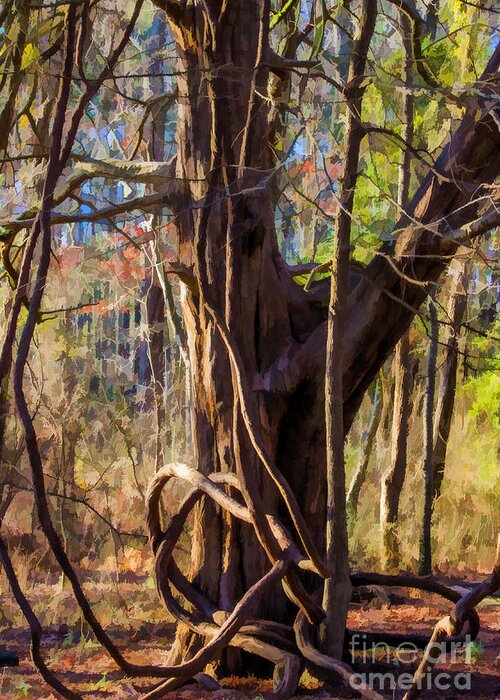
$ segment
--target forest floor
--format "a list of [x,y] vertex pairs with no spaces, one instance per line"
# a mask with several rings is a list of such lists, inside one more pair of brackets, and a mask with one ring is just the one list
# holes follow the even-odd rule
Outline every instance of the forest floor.
[[[58,673],[59,678],[81,694],[82,698],[117,700],[139,698],[144,691],[155,684],[155,679],[131,679],[124,676],[88,635],[82,635],[79,626],[45,625],[43,650],[49,667]],[[472,700],[500,698],[500,600],[488,598],[480,606],[481,630],[478,642],[472,646],[467,656],[460,651],[454,659],[445,659],[434,672],[433,687],[422,692],[423,700],[447,699],[468,697]],[[350,613],[349,628],[357,631],[410,633],[428,635],[439,618],[448,613],[451,605],[431,594],[395,589],[391,601],[382,595],[367,603],[354,606]],[[9,700],[22,698],[45,699],[60,697],[50,691],[38,675],[30,659],[28,633],[18,622],[13,626],[7,625],[5,619],[0,624],[0,646],[19,655],[20,667],[0,669],[0,697]],[[125,617],[121,624],[107,624],[108,632],[125,651],[128,659],[136,663],[166,663],[174,626],[165,622],[159,624],[151,621],[151,616],[165,620],[165,616],[157,617],[156,610],[151,610],[142,623],[135,616]],[[270,681],[248,677],[220,679],[221,690],[210,692],[193,685],[170,693],[167,697],[172,700],[263,700],[273,689]],[[298,693],[293,697],[312,700],[359,697],[353,690],[319,681],[305,671]],[[403,673],[412,673],[418,662],[418,658],[412,663],[403,663],[404,654],[387,658],[387,650],[379,647],[375,653],[376,667],[369,670],[381,673],[392,673],[396,679]],[[54,600],[68,595],[55,585],[42,584],[33,588],[30,598],[38,610],[54,608]],[[0,611],[10,610],[9,592],[0,589]],[[387,684],[383,696],[397,700],[404,694],[401,689],[391,690]],[[129,596],[125,591],[129,611],[136,586],[130,585]],[[435,687],[436,673],[444,673],[440,681],[443,690]],[[142,596],[148,587],[142,586]],[[142,607],[141,600],[134,610]]]

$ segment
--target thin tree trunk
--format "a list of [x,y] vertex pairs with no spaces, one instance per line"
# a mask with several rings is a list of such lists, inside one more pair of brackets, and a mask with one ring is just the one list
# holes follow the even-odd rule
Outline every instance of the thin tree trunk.
[[164,338],[166,326],[165,319],[165,308],[163,294],[156,271],[153,271],[152,281],[146,296],[146,306],[148,329],[148,338],[149,354],[152,372],[154,399],[157,426],[155,440],[156,444],[155,455],[156,471],[160,468],[163,462],[162,455],[163,442],[167,431],[167,426],[164,395],[166,366],[165,359],[165,342]]
[[[168,330],[165,321],[165,302],[160,275],[161,257],[158,253],[157,229],[161,226],[161,210],[154,216],[153,221],[154,239],[151,244],[151,283],[146,296],[146,311],[148,327],[148,340],[149,352],[152,374],[156,420],[155,451],[155,467],[157,472],[163,463],[163,446],[168,428],[166,417],[165,396],[166,370],[165,337],[166,332],[168,344]],[[159,107],[153,107],[152,114],[152,132],[150,136],[149,155],[153,161],[165,161],[165,128],[168,106],[163,105]],[[161,39],[166,30],[166,23],[162,13],[157,11],[154,21],[158,24],[158,38],[157,55],[152,65],[153,73],[161,73],[162,66],[161,53]],[[162,95],[164,78],[153,78],[157,84],[158,94]]]
[[392,357],[388,364],[388,370],[384,365],[379,374],[380,381],[381,405],[380,429],[377,435],[377,450],[380,451],[390,446],[392,419],[392,412],[394,400],[394,379],[392,373]]
[[407,460],[407,450],[409,419],[411,414],[412,369],[410,355],[410,346],[408,332],[400,341],[396,348],[393,365],[393,372],[395,379],[395,388],[392,431],[392,443],[391,464],[388,470],[383,475],[381,487],[381,503],[380,510],[382,545],[382,559],[384,570],[398,570],[400,561],[399,543],[397,533],[397,525],[400,496],[406,474]]
[[458,359],[458,339],[467,304],[467,289],[469,273],[467,259],[463,257],[453,261],[451,268],[453,279],[449,295],[448,320],[450,324],[444,339],[445,347],[445,355],[440,374],[440,384],[434,420],[433,480],[433,507],[440,494],[444,475],[446,456],[454,408],[457,379]]
[[[78,407],[71,406],[77,394],[78,379],[70,351],[70,341],[73,330],[71,324],[71,312],[66,312],[64,321],[61,321],[61,327],[65,330],[63,336],[66,340],[65,356],[61,363],[63,399],[63,407],[71,408],[72,413],[62,432],[60,450],[60,470],[62,493],[70,498],[60,498],[61,531],[63,536],[63,541],[70,560],[77,562],[82,555],[80,544],[82,535],[75,498],[75,479],[76,447],[81,434],[81,428],[77,413]],[[58,481],[56,482],[56,491],[59,487]]]
[[[400,496],[407,470],[407,446],[409,419],[411,412],[411,399],[412,380],[410,362],[410,346],[408,334],[401,339],[397,347],[394,360],[395,389],[392,428],[391,466],[383,475],[381,489],[381,506],[380,510],[382,545],[382,558],[384,567],[389,570],[399,569],[400,556],[397,532],[397,525]],[[402,113],[402,137],[409,147],[405,147],[399,169],[398,188],[398,203],[404,219],[409,200],[412,155],[410,149],[413,140],[414,130],[413,97],[408,90],[403,96]],[[412,87],[412,27],[409,18],[401,10],[400,15],[400,28],[403,46],[403,78],[408,89]]]
[[361,452],[357,468],[352,478],[347,497],[347,508],[349,524],[351,528],[356,520],[360,494],[362,487],[366,480],[366,476],[374,442],[381,420],[383,404],[380,385],[382,380],[377,379],[374,392],[372,408],[368,426],[362,437],[363,443]]
[[[9,137],[13,123],[15,119],[15,113],[16,99],[23,80],[22,61],[24,51],[28,34],[30,9],[28,4],[24,2],[16,3],[15,10],[12,11],[17,20],[17,31],[14,35],[15,39],[12,54],[12,61],[9,67],[10,78],[7,90],[2,90],[5,99],[0,110],[0,157],[3,158],[7,153]],[[11,36],[14,25],[8,35]]]
[[412,46],[413,29],[410,21],[406,14],[400,11],[400,28],[403,46],[403,78],[408,90],[403,93],[402,116],[402,137],[407,145],[403,152],[403,156],[400,164],[398,176],[398,192],[397,203],[404,218],[410,199],[411,172],[412,154],[410,148],[414,139],[414,107],[411,89],[413,83],[412,66],[413,51]]
[[365,72],[367,55],[374,30],[377,12],[377,0],[366,0],[362,3],[360,24],[352,50],[347,84],[353,87],[345,90],[348,107],[345,132],[346,150],[343,178],[340,195],[342,205],[337,220],[332,263],[332,275],[328,316],[325,386],[326,460],[327,473],[326,540],[326,561],[330,576],[324,583],[323,606],[326,614],[322,630],[322,650],[335,658],[342,658],[347,615],[352,593],[350,577],[346,501],[344,442],[343,384],[344,348],[343,341],[349,291],[349,270],[351,219],[359,167],[359,156],[361,143],[364,133],[360,122],[364,89],[359,86]]
[[424,422],[424,432],[422,465],[424,481],[424,504],[420,542],[419,559],[419,575],[430,575],[432,570],[431,529],[433,493],[433,426],[435,387],[438,343],[439,339],[437,311],[433,300],[429,299],[430,333],[430,340],[427,367],[427,378],[423,412]]

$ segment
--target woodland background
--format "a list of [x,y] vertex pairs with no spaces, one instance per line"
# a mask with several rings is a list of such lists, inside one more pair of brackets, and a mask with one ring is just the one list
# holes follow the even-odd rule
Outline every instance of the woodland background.
[[[50,270],[26,366],[24,389],[36,429],[52,519],[71,560],[86,586],[98,619],[130,643],[159,644],[161,654],[172,640],[172,622],[157,600],[144,516],[146,487],[161,463],[193,461],[189,354],[181,307],[182,285],[176,272],[176,229],[171,212],[154,199],[153,179],[135,177],[130,169],[111,178],[97,176],[65,194],[53,212]],[[436,488],[432,519],[432,571],[448,581],[478,581],[492,569],[500,508],[500,419],[498,238],[494,227],[481,238],[463,245],[441,280],[433,301],[420,308],[401,347],[388,358],[364,398],[345,443],[350,562],[353,569],[418,573],[424,505],[425,421],[434,421],[433,455],[435,467],[444,456],[438,437],[443,400],[450,411],[449,437],[445,435],[443,480]],[[415,67],[408,68],[398,6],[381,1],[369,57],[369,78],[363,99],[363,120],[374,127],[362,143],[351,230],[352,262],[362,272],[376,254],[402,207],[401,172],[407,172],[407,191],[412,195],[464,115],[464,92],[476,83],[495,47],[498,11],[491,2],[444,1],[417,4],[425,20],[420,46],[437,88],[422,87]],[[349,6],[307,0],[301,3],[273,3],[272,45],[281,52],[295,26],[307,35],[298,58],[320,63],[330,82],[296,69],[289,86],[293,107],[287,113],[286,128],[276,130],[274,147],[279,159],[275,220],[280,251],[301,285],[313,285],[329,274],[323,269],[311,280],[310,268],[330,261],[343,165],[342,141],[345,104],[336,87],[346,72],[345,29],[355,25]],[[62,68],[61,44],[69,3],[17,1],[0,5],[0,247],[0,329],[6,329],[28,230],[19,223],[33,216],[41,201],[58,73]],[[88,103],[75,137],[74,165],[64,173],[62,188],[84,163],[119,161],[166,162],[176,155],[177,85],[174,41],[163,11],[147,1],[109,78]],[[22,429],[9,388],[0,475],[0,520],[17,576],[51,642],[50,660],[72,672],[87,670],[95,676],[81,689],[96,696],[133,692],[109,671],[40,530]],[[87,75],[97,76],[126,29],[135,3],[120,0],[90,2],[92,21],[84,56]],[[1,571],[0,576],[0,641],[26,658],[25,622]],[[49,697],[28,668],[0,675],[1,694],[11,697]],[[180,540],[178,561],[186,565],[190,557],[192,521]],[[169,487],[163,505],[167,515],[184,493],[182,486]],[[381,497],[388,484],[396,493],[396,511],[389,517]],[[395,459],[399,459],[401,485],[390,480]],[[425,597],[417,602],[431,619],[437,616]],[[76,76],[71,99],[77,100],[84,84]],[[402,432],[408,436],[406,449],[397,448]],[[279,16],[285,5],[294,5],[283,20]],[[26,322],[27,309],[21,308],[19,324]],[[416,617],[413,627],[431,628]]]

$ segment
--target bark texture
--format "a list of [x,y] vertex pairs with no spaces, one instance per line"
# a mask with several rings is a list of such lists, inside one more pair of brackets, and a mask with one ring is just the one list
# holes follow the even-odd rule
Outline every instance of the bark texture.
[[361,123],[362,103],[365,88],[362,83],[366,67],[368,51],[375,27],[377,12],[377,0],[365,0],[357,33],[353,43],[345,93],[347,104],[345,137],[346,147],[344,170],[340,194],[341,207],[337,218],[332,265],[332,276],[328,311],[325,386],[326,458],[327,503],[326,508],[326,563],[331,576],[324,583],[323,605],[326,615],[322,630],[322,645],[325,652],[335,658],[342,658],[342,654],[348,609],[352,593],[350,577],[346,501],[346,491],[344,445],[344,414],[343,391],[344,340],[348,307],[349,271],[351,222],[359,167],[359,158],[363,132]]
[[445,354],[440,371],[440,381],[434,420],[433,478],[433,504],[439,498],[444,475],[446,456],[454,409],[457,378],[458,360],[458,344],[460,331],[467,305],[467,292],[469,269],[467,257],[463,256],[453,262],[450,271],[453,276],[449,297],[449,302],[447,312],[447,330],[443,338],[445,349]]
[[424,486],[424,502],[419,557],[419,575],[428,575],[432,574],[432,557],[431,532],[433,489],[433,427],[435,390],[437,361],[437,354],[439,338],[439,330],[436,306],[433,300],[429,298],[430,337],[427,366],[427,374],[423,413],[424,424],[423,429],[423,443],[422,466]]
[[395,381],[395,388],[392,431],[392,442],[391,463],[389,468],[383,475],[381,487],[381,501],[380,512],[382,543],[382,560],[384,569],[390,571],[399,569],[400,557],[397,528],[400,497],[406,473],[407,463],[407,451],[409,420],[411,415],[412,405],[411,397],[413,381],[413,371],[408,332],[399,342],[396,348],[393,365]]
[[347,497],[347,505],[349,522],[353,523],[356,518],[361,490],[365,481],[371,455],[377,432],[381,422],[383,404],[382,401],[380,385],[381,382],[379,378],[375,385],[372,408],[369,423],[365,432],[362,437],[363,443],[358,465],[352,478]]
[[[326,440],[324,422],[324,388],[329,280],[315,284],[308,294],[295,283],[277,248],[271,184],[275,162],[269,143],[269,64],[274,61],[268,42],[269,3],[236,1],[231,3],[197,2],[170,7],[170,19],[179,52],[179,93],[177,177],[187,184],[180,187],[174,208],[177,214],[180,263],[185,284],[183,310],[188,338],[193,394],[193,431],[197,467],[201,473],[246,471],[251,477],[257,500],[266,512],[275,512],[292,532],[294,527],[273,482],[268,478],[242,423],[231,363],[210,307],[222,319],[240,356],[247,384],[258,409],[258,429],[264,445],[288,483],[320,548],[324,548]],[[471,204],[471,183],[489,182],[494,177],[498,132],[478,97],[473,97],[460,128],[409,205],[409,215],[397,223],[398,241],[388,244],[363,273],[351,271],[345,323],[342,380],[344,432],[348,429],[364,394],[426,296],[426,288],[412,281],[436,282],[458,244],[441,234],[477,217],[480,204]],[[267,558],[252,529],[209,503],[197,505],[191,575],[202,591],[218,606],[228,610],[268,568]],[[280,589],[269,589],[257,608],[260,619],[288,620],[288,605]],[[488,69],[486,77],[496,70],[498,54]]]
[[[392,431],[392,442],[391,463],[389,469],[384,473],[381,486],[381,505],[380,509],[382,544],[382,559],[385,570],[397,570],[399,566],[399,545],[397,531],[397,525],[400,496],[407,470],[407,448],[409,421],[411,413],[411,393],[413,384],[409,337],[408,332],[400,341],[397,347],[393,363],[395,380],[395,386]],[[411,153],[414,131],[413,97],[409,91],[403,94],[402,115],[402,136],[407,146],[404,150],[399,169],[398,192],[398,205],[404,213],[409,203],[411,172]],[[413,81],[412,57],[412,27],[409,18],[400,11],[400,29],[403,46],[403,78],[407,87],[411,88]]]

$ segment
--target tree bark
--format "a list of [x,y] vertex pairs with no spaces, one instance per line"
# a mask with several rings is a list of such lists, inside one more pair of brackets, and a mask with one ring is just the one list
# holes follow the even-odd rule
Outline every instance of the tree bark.
[[440,384],[434,421],[433,478],[433,506],[440,495],[444,474],[448,443],[453,415],[457,379],[458,359],[458,343],[461,325],[463,320],[467,304],[467,291],[470,261],[466,257],[456,258],[450,269],[453,279],[449,295],[449,303],[447,313],[447,317],[449,324],[443,341],[445,345],[445,354],[440,373]]
[[148,345],[152,374],[156,419],[157,423],[155,457],[157,471],[162,466],[162,448],[167,429],[164,390],[165,392],[165,375],[166,371],[164,334],[166,329],[164,297],[156,271],[153,271],[151,283],[146,296],[146,311],[148,327]]
[[327,492],[326,517],[326,562],[331,576],[324,581],[323,606],[326,614],[322,630],[322,651],[341,660],[343,647],[347,615],[352,593],[350,578],[347,523],[344,442],[343,367],[344,363],[344,343],[349,285],[349,268],[351,223],[359,166],[359,156],[363,133],[361,118],[364,89],[361,85],[365,72],[367,56],[374,30],[377,13],[377,0],[365,0],[362,6],[362,14],[351,54],[346,91],[347,110],[345,134],[346,150],[343,176],[340,194],[341,207],[337,219],[332,262],[326,355],[325,393]]
[[[163,447],[164,441],[168,434],[165,403],[166,362],[165,351],[165,333],[168,341],[168,328],[165,323],[165,302],[160,269],[161,262],[158,253],[157,229],[161,224],[161,216],[162,208],[159,213],[154,215],[153,222],[154,239],[151,243],[151,281],[146,298],[146,312],[148,327],[148,342],[153,384],[154,401],[157,425],[156,429],[155,464],[156,472],[161,468],[163,461]],[[149,155],[154,162],[161,162],[165,160],[165,128],[168,109],[167,104],[152,108],[152,124],[149,148]],[[156,12],[155,21],[158,25],[158,43],[161,44],[161,37],[166,29],[166,23],[160,12]],[[153,73],[161,73],[162,65],[160,55],[156,55],[152,67]],[[153,79],[157,89],[157,94],[162,94],[164,80],[160,77]],[[160,52],[160,45],[156,50]]]
[[393,365],[393,369],[395,380],[395,388],[392,431],[392,443],[391,464],[388,470],[383,475],[381,487],[381,504],[380,511],[382,546],[382,559],[384,570],[395,571],[399,569],[400,559],[399,542],[397,532],[397,525],[400,496],[406,474],[408,431],[412,405],[411,398],[413,379],[413,373],[408,332],[399,342],[396,348]]
[[353,524],[356,520],[360,494],[362,487],[365,482],[369,463],[376,435],[381,422],[383,403],[380,386],[381,380],[377,379],[374,392],[372,408],[368,426],[362,437],[363,442],[360,456],[357,468],[352,478],[347,497],[347,502],[348,518],[349,524]]
[[[207,311],[207,303],[224,320],[242,357],[250,385],[262,369],[275,361],[277,346],[293,344],[293,330],[287,309],[286,278],[277,249],[270,188],[257,187],[262,178],[270,178],[274,158],[268,142],[268,103],[263,98],[267,93],[270,51],[267,39],[269,3],[236,1],[225,5],[214,22],[212,3],[192,5],[182,16],[172,18],[179,51],[179,94],[177,176],[186,180],[188,190],[180,193],[178,234],[180,262],[195,271],[195,288],[184,288],[183,309],[188,342],[193,400],[192,423],[197,468],[203,473],[239,471],[236,450],[269,513],[277,510],[277,489],[265,479],[261,464],[237,416],[238,410],[227,351],[213,318]],[[202,591],[219,607],[230,611],[242,594],[264,574],[268,567],[268,559],[250,527],[239,523],[208,502],[198,507],[194,526],[191,574]],[[287,429],[280,435],[288,404],[282,397],[257,392],[256,397],[265,444],[273,456],[278,455],[280,439],[288,441]],[[259,607],[259,617],[285,619],[287,604],[277,588],[268,592]],[[188,641],[184,654],[191,654],[195,647]],[[320,390],[314,385],[313,395]]]
[[379,374],[380,382],[382,409],[381,407],[380,429],[377,435],[377,450],[381,450],[390,447],[392,419],[392,412],[394,401],[394,382],[392,374],[392,357],[381,370]]
[[[219,327],[225,325],[241,358],[245,379],[258,413],[257,429],[269,454],[294,493],[317,546],[324,551],[326,438],[324,385],[330,280],[317,284],[308,294],[296,285],[277,248],[271,182],[275,160],[269,141],[268,77],[271,54],[268,39],[269,3],[236,1],[229,3],[166,3],[179,54],[178,77],[179,100],[176,175],[181,185],[172,206],[177,221],[179,261],[182,267],[183,309],[188,341],[193,397],[192,420],[196,467],[201,473],[245,471],[261,512],[275,513],[293,533],[294,526],[275,485],[266,473],[241,418],[241,398]],[[443,216],[456,228],[462,219],[450,214],[471,198],[462,178],[490,181],[494,174],[492,155],[499,141],[491,118],[473,103],[458,134],[435,165],[437,170],[454,177],[438,178],[433,172],[425,180],[410,207],[412,224],[405,218],[397,244],[386,246],[381,252],[392,256],[398,271],[380,255],[369,265],[364,276],[351,272],[345,324],[342,386],[345,434],[365,392],[425,297],[425,290],[404,277],[436,281],[457,245],[439,236]],[[253,528],[219,512],[209,501],[196,507],[190,576],[214,605],[227,611],[270,566]],[[279,588],[269,589],[254,613],[259,618],[290,622],[290,605]],[[474,218],[476,209],[472,206],[461,211]],[[186,645],[184,651],[189,655],[194,647]]]
[[433,492],[433,429],[435,386],[437,359],[437,353],[439,338],[439,331],[436,307],[434,302],[430,297],[428,306],[430,319],[430,338],[427,367],[427,377],[423,411],[424,425],[424,432],[422,465],[424,481],[424,502],[419,557],[419,575],[431,575],[432,569],[431,528]]
[[[399,542],[397,532],[397,525],[400,496],[407,470],[407,445],[409,422],[411,411],[412,371],[410,355],[410,342],[407,334],[400,341],[396,349],[394,361],[395,391],[393,412],[391,465],[383,476],[381,487],[381,506],[380,511],[382,543],[382,559],[385,570],[398,570],[400,561]],[[398,192],[398,204],[404,214],[408,206],[411,175],[411,146],[413,141],[414,131],[413,97],[409,91],[403,94],[402,115],[402,137],[408,146],[404,150],[399,169]],[[406,85],[411,88],[413,82],[412,69],[413,52],[412,47],[412,26],[408,17],[401,10],[400,15],[400,28],[403,46],[403,77]]]

